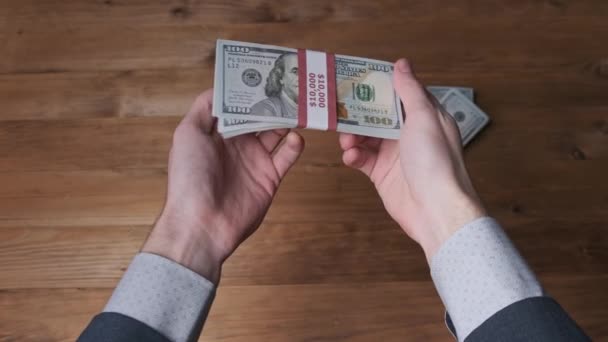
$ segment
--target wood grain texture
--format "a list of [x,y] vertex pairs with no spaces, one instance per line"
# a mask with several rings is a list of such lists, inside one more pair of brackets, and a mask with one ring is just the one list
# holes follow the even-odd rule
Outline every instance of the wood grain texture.
[[[272,285],[340,283],[366,283],[370,281],[417,281],[430,279],[420,248],[406,238],[394,223],[294,223],[284,224],[265,222],[257,233],[236,252],[225,265],[222,276],[222,285]],[[148,226],[115,227],[5,228],[0,229],[0,271],[3,275],[0,284],[2,289],[37,288],[67,288],[112,287],[116,283],[132,257],[138,250],[149,230]],[[555,276],[565,274],[576,276],[608,275],[608,242],[601,222],[576,224],[577,235],[572,235],[573,223],[556,220],[520,220],[521,222],[508,224],[508,233],[530,264],[540,275]],[[547,232],[545,225],[551,228],[551,239],[546,238]],[[556,251],[560,256],[560,263],[555,262]],[[515,222],[505,218],[504,222]]]
[[[237,23],[131,27],[116,25],[99,25],[81,26],[76,29],[68,27],[34,27],[31,32],[21,34],[7,33],[3,37],[7,44],[6,54],[0,63],[0,73],[44,73],[99,70],[125,70],[138,69],[212,67],[215,56],[215,41],[217,37],[282,45],[300,46],[352,55],[364,55],[374,58],[392,60],[406,53],[421,68],[441,72],[451,71],[455,67],[469,72],[497,68],[506,72],[524,67],[530,70],[569,68],[589,69],[601,77],[605,77],[605,60],[594,52],[603,47],[603,40],[588,35],[604,36],[608,34],[603,18],[590,17],[585,19],[568,17],[557,19],[539,19],[532,16],[494,17],[479,15],[464,19],[447,16],[439,26],[435,17],[409,17],[406,26],[402,18],[391,18],[358,22],[305,22],[266,24]],[[395,35],[395,27],[400,27],[399,38],[400,44],[387,44],[380,37],[391,37]],[[559,46],[578,46],[565,53]],[[475,53],[477,46],[484,46],[484,53]],[[445,58],[441,51],[450,51],[450,58]],[[317,39],[326,36],[334,37],[331,41]],[[445,30],[450,27],[458,27],[458,30]],[[442,44],[429,37],[438,37]],[[47,41],[56,42],[51,47]],[[336,45],[335,40],[345,43]]]
[[[0,341],[72,341],[102,307],[132,257],[141,246],[163,203],[166,181],[166,161],[173,130],[197,93],[211,86],[217,37],[316,49],[388,60],[410,57],[425,84],[474,86],[477,101],[493,121],[465,151],[469,171],[489,211],[499,220],[548,289],[595,340],[607,340],[608,221],[608,2],[600,0],[555,0],[533,1],[479,0],[452,2],[436,0],[238,1],[124,1],[120,0],[76,1],[0,1],[0,214]],[[450,341],[442,320],[443,308],[430,282],[427,265],[419,248],[390,220],[371,184],[360,174],[343,167],[335,133],[305,131],[308,149],[285,180],[260,231],[247,241],[225,265],[222,285],[201,341]]]

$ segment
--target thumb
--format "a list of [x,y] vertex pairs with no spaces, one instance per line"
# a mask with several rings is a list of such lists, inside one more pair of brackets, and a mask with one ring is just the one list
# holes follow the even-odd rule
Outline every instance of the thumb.
[[200,128],[204,132],[208,134],[211,133],[214,127],[214,118],[212,115],[213,89],[209,89],[199,95],[182,121],[184,123],[189,123],[194,125]]
[[433,105],[429,99],[426,91],[417,79],[411,66],[407,60],[402,58],[395,63],[395,71],[393,76],[394,80],[393,81],[396,92],[402,101],[406,116],[412,117],[429,116],[430,113],[434,113],[436,112]]
[[304,148],[304,140],[297,132],[290,132],[285,138],[284,143],[278,147],[272,157],[272,161],[281,180],[292,166],[293,166],[301,154]]

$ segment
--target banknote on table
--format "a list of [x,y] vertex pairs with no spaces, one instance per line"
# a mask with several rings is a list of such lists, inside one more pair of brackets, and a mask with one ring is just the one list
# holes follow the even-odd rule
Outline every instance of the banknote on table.
[[[298,58],[296,49],[269,45],[223,40],[218,40],[216,50],[216,65],[215,69],[213,114],[221,121],[218,128],[224,137],[228,137],[245,133],[283,127],[289,128],[296,127],[298,123]],[[400,102],[392,86],[393,63],[371,59],[341,55],[335,55],[335,65],[337,112],[337,131],[383,138],[397,139],[403,122],[403,116]]]
[[455,119],[461,135],[463,146],[467,145],[475,135],[485,127],[490,121],[488,116],[458,89],[454,89],[447,91],[439,101],[443,108]]
[[[226,138],[248,133],[281,128],[293,128],[298,126],[298,103],[299,93],[297,49],[269,45],[223,40],[217,40],[216,52],[213,116],[218,117],[218,131]],[[397,139],[404,121],[400,100],[393,89],[392,82],[393,63],[341,55],[335,55],[335,65],[337,112],[337,131],[382,138]],[[487,116],[474,105],[465,107],[473,103],[474,89],[466,87],[428,86],[428,91],[439,100],[443,100],[452,107],[450,113],[456,113],[456,119],[465,145],[487,122]],[[459,101],[460,97],[453,95],[454,91],[469,102]]]
[[453,89],[459,91],[471,101],[474,101],[474,89],[469,87],[444,86],[426,86],[427,90],[438,100],[439,100],[449,91]]

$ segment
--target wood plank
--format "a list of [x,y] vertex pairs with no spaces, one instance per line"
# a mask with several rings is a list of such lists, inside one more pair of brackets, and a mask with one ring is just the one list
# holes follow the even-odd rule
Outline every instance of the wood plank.
[[603,16],[608,12],[608,6],[601,0],[566,3],[557,1],[539,2],[491,0],[479,0],[471,1],[466,4],[446,3],[440,0],[420,1],[415,0],[371,2],[362,0],[337,0],[330,3],[320,0],[312,0],[305,3],[294,0],[284,1],[280,4],[268,3],[262,0],[248,0],[236,2],[218,0],[204,1],[199,0],[186,2],[174,0],[170,1],[154,2],[138,0],[125,2],[109,0],[92,2],[84,2],[73,0],[55,2],[23,1],[3,1],[6,18],[12,26],[19,27],[24,31],[31,26],[67,27],[108,24],[131,26],[153,26],[179,23],[183,25],[190,25],[198,23],[219,24],[229,22],[252,23],[299,22],[339,22],[369,20],[383,20],[387,18],[419,16],[426,17],[496,15],[495,8],[500,7],[502,16],[534,16],[538,18],[552,18],[582,16],[586,17]]
[[[155,117],[151,118],[117,118],[74,120],[32,120],[0,122],[0,169],[5,172],[46,170],[50,171],[131,168],[164,168],[173,130],[178,122],[178,118]],[[467,158],[474,160],[491,160],[499,155],[502,160],[521,163],[542,160],[606,159],[608,155],[608,135],[605,129],[605,111],[591,109],[571,110],[557,120],[544,110],[531,108],[520,111],[521,117],[536,117],[530,121],[544,122],[544,124],[530,124],[523,130],[521,120],[509,117],[508,113],[496,112],[495,120],[467,149]],[[304,131],[308,143],[305,160],[309,163],[334,165],[341,162],[336,135],[328,132]]]
[[179,120],[178,118],[129,118],[123,119],[74,120],[48,121],[13,121],[0,124],[0,169],[4,171],[19,170],[67,170],[131,168],[142,166],[146,168],[165,168],[173,131]]
[[[115,170],[15,172],[2,173],[5,185],[0,188],[0,226],[23,226],[151,225],[163,206],[166,180],[166,169],[113,169]],[[607,161],[589,160],[585,161],[556,161],[543,163],[542,167],[535,163],[525,164],[504,173],[504,166],[485,161],[471,162],[469,166],[474,182],[490,213],[505,218],[520,218],[594,220],[607,219],[606,211],[608,184],[596,182],[605,174]],[[342,165],[323,164],[306,155],[284,181],[266,219],[268,222],[281,223],[326,222],[330,223],[385,222],[390,220],[370,182],[361,174]]]
[[[139,169],[119,168],[104,170],[1,172],[2,176],[7,180],[0,189],[0,199],[29,199],[42,198],[49,202],[65,200],[84,201],[88,198],[116,196],[116,198],[127,197],[143,200],[153,198],[156,202],[164,197],[167,175],[166,168],[154,169]],[[505,174],[503,164],[497,164],[490,160],[469,160],[468,168],[478,192],[491,197],[510,195],[514,197],[536,192],[553,191],[553,192],[566,191],[604,190],[606,183],[598,183],[594,180],[602,178],[607,162],[602,160],[571,161],[565,160],[557,160],[543,161],[542,165],[534,164],[522,164]],[[288,197],[293,193],[314,192],[373,191],[371,184],[366,177],[356,171],[338,163],[317,163],[307,151],[300,161],[290,172],[280,187],[280,197],[284,193]]]
[[190,105],[199,93],[212,86],[212,70],[209,68],[184,69],[144,70],[113,72],[84,72],[19,74],[0,75],[0,96],[6,104],[0,116],[0,120],[20,119],[60,118],[151,116],[180,116],[187,111]]
[[[268,222],[229,259],[223,271],[222,285],[336,284],[396,281],[429,280],[428,268],[421,249],[402,232],[395,223],[367,220],[357,223],[324,223],[320,220],[316,223],[293,223],[285,224]],[[113,287],[141,246],[149,230],[149,226],[114,226],[70,227],[0,228],[0,289],[36,288]],[[509,234],[533,268],[541,275],[608,275],[608,242],[604,221],[506,218],[499,218]]]
[[[110,23],[98,26],[56,27],[43,26],[16,33],[3,31],[0,39],[5,41],[5,54],[0,62],[0,73],[27,73],[38,72],[188,68],[213,65],[215,54],[215,40],[219,37],[247,41],[331,51],[337,53],[391,60],[406,54],[423,69],[448,73],[455,67],[470,71],[490,70],[499,67],[505,71],[510,70],[548,68],[562,69],[566,66],[578,68],[590,65],[598,66],[597,70],[605,77],[605,59],[606,46],[602,40],[592,38],[608,36],[603,17],[590,17],[583,20],[577,17],[538,18],[533,15],[506,17],[490,17],[486,15],[456,17],[448,15],[440,18],[442,25],[436,25],[438,18],[410,16],[405,26],[402,17],[354,22],[302,22],[267,24],[236,23],[184,25],[123,26]],[[564,46],[577,46],[566,53],[561,53]],[[331,41],[317,39],[324,36],[333,37]],[[482,46],[484,53],[472,53]],[[458,30],[446,30],[445,27],[458,27]],[[398,34],[394,27],[400,27]],[[400,44],[393,43],[398,39]]]
[[[200,341],[267,341],[271,340],[310,341],[333,341],[337,340],[362,341],[398,341],[409,340],[442,341],[450,338],[442,320],[443,308],[431,283],[424,282],[397,282],[366,284],[261,286],[223,286],[219,292]],[[102,308],[110,294],[110,289],[25,289],[0,292],[0,339],[30,342],[43,340],[62,341],[73,341],[93,316]],[[608,338],[608,331],[605,322],[608,317],[603,305],[608,299],[604,289],[608,284],[607,277],[560,278],[545,278],[546,287],[595,341]]]
[[0,289],[36,288],[51,287],[67,288],[74,287],[113,287],[143,243],[149,229],[148,227],[80,227],[76,228],[39,228],[35,229],[19,228],[1,228],[0,235],[4,238],[0,244],[0,270],[5,271],[0,281]]
[[[95,196],[97,197],[62,198],[56,201],[43,198],[30,198],[0,199],[0,226],[46,226],[50,225],[69,226],[97,225],[104,223],[111,225],[151,225],[162,208],[163,201],[162,197],[140,199],[138,196]],[[330,223],[350,223],[363,221],[378,221],[383,222],[389,220],[377,195],[371,189],[363,191],[342,191],[338,193],[323,196],[310,189],[306,192],[280,193],[267,216],[268,222],[281,223],[306,223],[322,221]],[[587,190],[540,191],[512,194],[507,193],[491,194],[482,193],[486,207],[494,216],[519,216],[539,219],[546,218],[582,220],[599,220],[606,219],[606,207],[607,199],[605,193],[591,193]]]
[[[137,196],[139,200],[164,197],[167,175],[167,168],[153,168],[141,169],[117,168],[115,169],[99,170],[0,172],[1,176],[11,182],[4,182],[0,190],[0,198],[29,198],[42,197],[54,201],[66,198],[78,198],[83,201],[85,197],[110,196],[122,197],[126,195]],[[469,158],[467,166],[476,187],[480,192],[488,195],[497,193],[514,194],[539,191],[603,190],[607,184],[594,182],[603,177],[607,163],[603,160],[544,160],[540,163],[519,165],[506,173],[503,165],[491,160],[475,160]],[[318,192],[337,192],[347,190],[371,190],[371,184],[364,175],[339,163],[316,163],[307,150],[300,162],[292,169],[280,187],[280,191],[286,193],[306,191],[312,187]]]
[[[65,199],[54,203],[45,199],[2,199],[0,203],[3,207],[0,226],[46,226],[50,225],[69,226],[98,225],[105,222],[111,226],[130,225],[151,225],[162,208],[162,199],[148,199],[141,203],[137,197],[126,198],[100,197],[82,200],[77,199],[69,200]],[[276,223],[312,223],[322,221],[329,223],[351,223],[363,221],[376,222],[385,222],[390,220],[375,193],[370,191],[346,192],[331,196],[321,196],[313,192],[290,196],[281,194],[267,215],[266,221]],[[535,219],[552,218],[560,220],[599,220],[606,219],[606,198],[604,193],[588,197],[588,191],[575,191],[547,192],[543,192],[495,197],[485,196],[485,205],[493,215],[501,217],[518,216]],[[586,198],[575,205],[571,198]],[[547,196],[552,196],[550,201]]]
[[0,339],[5,340],[37,342],[42,341],[75,341],[80,333],[96,313],[101,311],[111,292],[110,290],[88,289],[84,290],[74,289],[42,289],[38,290],[0,290]]

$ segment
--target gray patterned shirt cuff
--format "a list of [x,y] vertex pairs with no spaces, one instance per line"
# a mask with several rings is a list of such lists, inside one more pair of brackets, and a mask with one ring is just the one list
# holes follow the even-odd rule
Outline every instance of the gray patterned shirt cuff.
[[482,217],[466,224],[444,243],[431,261],[431,275],[438,292],[454,325],[459,341],[464,341],[466,337],[486,320],[502,309],[518,301],[532,297],[543,296],[543,291],[534,274],[500,226],[497,221],[489,217]]
[[172,341],[177,342],[195,341],[198,337],[203,324],[215,295],[215,287],[210,281],[181,265],[158,255],[147,253],[139,253],[135,257],[116,288],[103,312],[116,312],[133,318],[156,330]]

